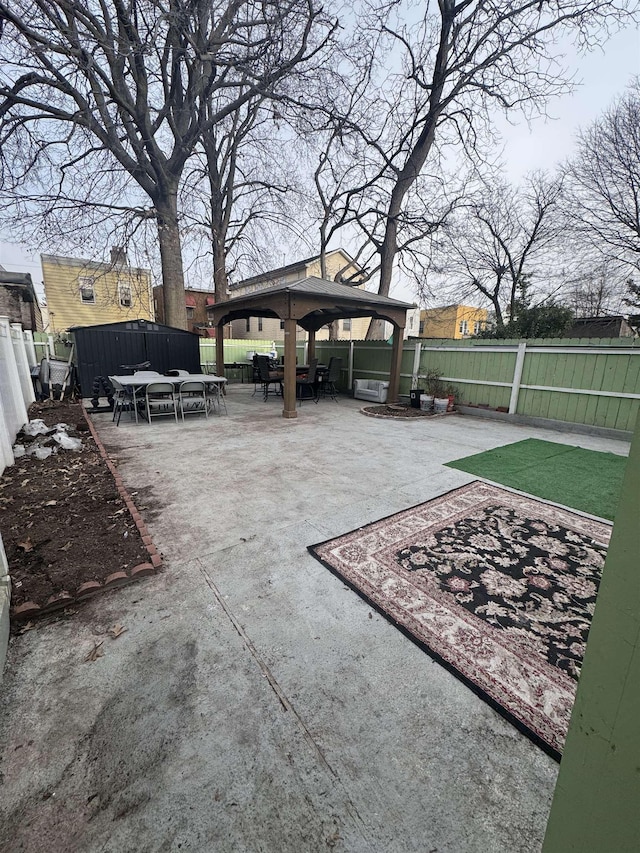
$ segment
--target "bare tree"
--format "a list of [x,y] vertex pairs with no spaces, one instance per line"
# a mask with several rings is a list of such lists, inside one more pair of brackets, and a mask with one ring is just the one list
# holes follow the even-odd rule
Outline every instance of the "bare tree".
[[184,203],[184,218],[190,225],[206,232],[209,240],[208,253],[212,256],[216,302],[227,300],[227,282],[231,258],[231,272],[242,245],[255,238],[257,225],[276,218],[280,207],[279,198],[292,189],[287,177],[273,116],[273,106],[258,96],[244,104],[216,125],[203,137],[196,156],[188,168],[182,192]]
[[566,166],[569,212],[573,226],[605,253],[640,268],[640,78],[635,78],[624,95],[586,130],[579,135],[577,155]]
[[[401,70],[390,77],[380,99],[381,114],[396,130],[391,143],[383,146],[388,187],[382,235],[377,244],[380,261],[379,294],[388,295],[399,244],[399,235],[407,215],[407,202],[413,188],[436,150],[438,140],[457,139],[472,156],[483,128],[494,108],[507,112],[517,109],[532,111],[542,109],[549,98],[570,89],[570,83],[554,56],[554,43],[560,35],[574,35],[583,48],[604,37],[606,27],[618,25],[638,10],[633,0],[554,0],[550,2],[523,0],[508,3],[480,2],[473,0],[440,0],[427,4],[423,20],[411,27],[403,23],[399,3],[370,3],[367,12],[371,26],[384,32],[402,57]],[[379,329],[372,323],[368,336],[379,336]]]
[[119,0],[94,3],[89,0],[69,0],[53,3],[46,0],[0,0],[0,19],[4,20],[0,49],[0,139],[4,142],[15,134],[37,159],[58,135],[54,128],[62,124],[78,144],[84,135],[85,147],[77,156],[86,157],[89,150],[104,150],[134,180],[150,201],[156,220],[162,267],[167,322],[185,328],[184,281],[178,206],[179,186],[185,164],[200,140],[218,123],[259,94],[268,94],[297,64],[312,56],[327,34],[324,28],[316,40],[314,26],[322,21],[321,11],[309,0],[291,0],[256,3],[246,0],[167,0],[133,0],[125,5]]
[[600,257],[590,264],[587,257],[583,257],[580,271],[570,278],[562,289],[561,303],[571,309],[575,317],[580,318],[618,314],[623,311],[625,290],[628,285],[628,267]]
[[541,173],[534,173],[527,178],[523,186],[517,189],[497,180],[490,185],[485,183],[474,198],[470,199],[451,224],[443,228],[433,246],[430,272],[438,277],[439,287],[465,297],[480,297],[490,303],[495,314],[498,329],[503,327],[507,318],[512,320],[518,294],[526,284],[530,294],[539,281],[541,271],[546,272],[550,263],[549,252],[557,242],[561,232],[560,221],[557,215],[561,197],[561,180],[549,178]]

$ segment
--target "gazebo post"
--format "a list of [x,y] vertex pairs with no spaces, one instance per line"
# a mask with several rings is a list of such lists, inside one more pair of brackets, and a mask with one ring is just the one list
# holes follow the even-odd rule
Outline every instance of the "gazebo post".
[[390,382],[388,392],[388,402],[392,404],[398,403],[399,399],[399,387],[401,367],[404,333],[404,328],[395,324],[394,323],[392,352],[391,359]]
[[296,323],[295,319],[285,318],[284,323],[284,406],[282,414],[284,418],[297,418],[296,399]]
[[221,320],[217,325],[216,330],[216,375],[224,377],[224,324]]
[[308,331],[308,364],[310,364],[315,357],[316,331],[313,329]]

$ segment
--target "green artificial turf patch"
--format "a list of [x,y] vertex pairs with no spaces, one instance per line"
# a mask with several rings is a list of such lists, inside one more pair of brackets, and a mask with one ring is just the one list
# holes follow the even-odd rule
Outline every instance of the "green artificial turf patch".
[[627,458],[610,453],[587,450],[577,447],[535,439],[527,439],[518,442],[448,463],[448,467],[452,467],[541,498],[586,512],[599,517],[614,520]]

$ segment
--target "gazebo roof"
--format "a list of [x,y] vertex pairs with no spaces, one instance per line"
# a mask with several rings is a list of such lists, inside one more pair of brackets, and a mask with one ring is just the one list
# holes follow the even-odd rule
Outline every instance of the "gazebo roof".
[[394,324],[403,326],[407,311],[415,305],[366,291],[354,286],[346,285],[316,277],[309,277],[292,283],[265,288],[214,306],[211,312],[215,324],[255,316],[273,317],[281,319],[295,319],[297,324],[308,331],[316,330],[338,318],[369,317],[388,320]]

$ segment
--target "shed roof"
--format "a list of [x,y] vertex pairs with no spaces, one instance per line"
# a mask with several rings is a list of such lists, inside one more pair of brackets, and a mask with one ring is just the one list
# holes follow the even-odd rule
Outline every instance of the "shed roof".
[[126,332],[138,333],[142,331],[147,332],[164,332],[179,333],[196,337],[198,336],[189,331],[157,323],[153,321],[142,318],[122,321],[117,321],[109,323],[70,327],[69,332],[80,332],[96,330]]

